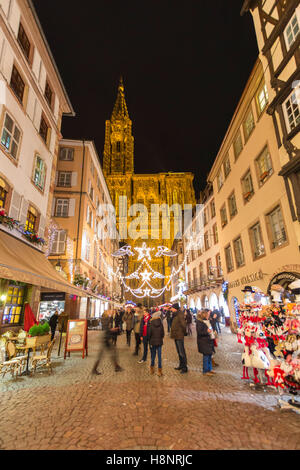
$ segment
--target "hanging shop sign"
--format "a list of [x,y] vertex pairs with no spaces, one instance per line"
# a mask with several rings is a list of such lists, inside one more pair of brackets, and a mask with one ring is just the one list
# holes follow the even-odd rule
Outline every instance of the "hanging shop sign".
[[86,356],[88,355],[87,334],[87,320],[75,319],[77,320],[68,320],[66,341],[65,344],[65,348],[64,359],[66,359],[66,353],[70,356],[70,352],[78,351],[82,351],[82,357],[84,358],[86,352]]
[[63,292],[42,292],[41,295],[41,301],[64,301],[65,299],[65,293]]
[[263,279],[263,274],[262,270],[260,270],[258,271],[242,277],[239,279],[228,283],[228,288],[232,289],[233,288],[242,286],[248,284],[246,285],[251,285],[252,282],[258,281]]
[[300,273],[290,272],[282,272],[277,274],[273,277],[272,278],[268,286],[268,290],[269,295],[272,289],[271,288],[272,284],[277,284],[281,285],[284,289],[288,290],[288,286],[293,282],[300,279]]

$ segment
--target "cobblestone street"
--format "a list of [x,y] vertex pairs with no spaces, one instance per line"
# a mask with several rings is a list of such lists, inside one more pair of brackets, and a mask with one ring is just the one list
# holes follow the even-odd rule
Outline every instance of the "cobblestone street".
[[223,328],[215,360],[220,364],[214,377],[202,377],[202,356],[197,352],[195,333],[185,341],[190,373],[182,375],[173,369],[177,366],[177,356],[173,340],[166,336],[163,351],[163,377],[149,376],[149,356],[147,364],[137,364],[137,357],[132,355],[133,345],[128,349],[125,333],[118,338],[120,364],[125,370],[120,373],[115,373],[106,355],[101,366],[102,375],[93,377],[90,373],[98,347],[99,331],[89,331],[89,356],[83,360],[80,353],[74,353],[64,361],[63,357],[57,358],[57,349],[53,355],[53,373],[38,371],[35,376],[13,379],[7,375],[0,383],[1,394],[0,417],[0,449],[156,449],[160,450],[229,449],[300,449],[300,416],[292,411],[278,409],[278,392],[270,388],[265,391],[256,389],[241,379],[241,346],[227,328]]

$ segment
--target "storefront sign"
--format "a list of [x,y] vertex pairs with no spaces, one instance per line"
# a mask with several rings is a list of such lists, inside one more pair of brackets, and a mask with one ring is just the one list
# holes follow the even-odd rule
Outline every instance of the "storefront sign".
[[228,283],[228,288],[231,289],[237,287],[239,287],[245,285],[251,285],[253,282],[258,281],[263,279],[263,274],[261,270],[257,271],[259,272],[252,273],[243,277],[239,279]]
[[65,344],[65,348],[64,359],[66,359],[66,355],[68,351],[70,357],[70,352],[75,351],[82,351],[82,356],[84,359],[85,351],[88,356],[87,337],[87,320],[82,320],[68,320],[66,341]]
[[276,274],[271,280],[268,287],[268,293],[270,293],[271,289],[272,284],[277,284],[281,285],[284,289],[288,289],[288,285],[297,280],[300,279],[300,274],[291,272],[283,272]]
[[63,292],[42,292],[41,295],[41,301],[64,301],[65,299],[65,293]]

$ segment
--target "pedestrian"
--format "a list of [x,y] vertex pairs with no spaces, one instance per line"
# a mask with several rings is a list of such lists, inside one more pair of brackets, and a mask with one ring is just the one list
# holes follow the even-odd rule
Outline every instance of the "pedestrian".
[[167,324],[168,330],[168,334],[170,333],[171,325],[171,313],[170,308],[167,308],[166,314]]
[[224,326],[225,322],[225,318],[224,309],[222,305],[220,308],[220,312],[221,320]]
[[170,336],[174,340],[179,359],[179,366],[174,369],[176,370],[180,370],[182,374],[188,372],[187,363],[187,359],[184,344],[184,337],[187,333],[185,332],[187,327],[183,312],[181,311],[178,303],[174,303],[171,308],[172,316],[172,320]]
[[209,310],[204,310],[198,313],[196,323],[197,339],[198,351],[203,354],[203,375],[212,376],[216,373],[212,369],[212,356],[214,349],[214,333],[211,325],[209,320],[210,312]]
[[140,329],[140,324],[144,314],[144,313],[141,302],[137,306],[135,310],[134,317],[134,324],[135,344],[135,350],[133,354],[137,356],[138,355],[141,342]]
[[[209,314],[209,320],[214,333],[214,338],[215,340],[213,346],[213,354],[215,354],[215,346],[217,345],[217,341],[218,333],[217,326],[218,316],[215,310],[214,311],[208,310]],[[215,362],[213,355],[212,357],[212,364],[214,367],[218,367],[219,365],[219,364]]]
[[190,309],[187,309],[186,312],[186,316],[187,330],[187,334],[191,336],[192,336],[192,325],[193,317],[191,312]]
[[59,314],[58,310],[57,309],[51,317],[49,321],[49,325],[51,330],[51,342],[54,339],[55,335],[56,328],[57,326]]
[[115,372],[119,372],[124,369],[118,364],[118,356],[117,351],[116,344],[113,340],[113,336],[116,334],[119,327],[113,327],[113,316],[114,312],[107,311],[103,313],[101,320],[102,326],[102,330],[104,330],[100,332],[100,344],[98,356],[96,360],[92,370],[92,374],[101,375],[101,372],[97,370],[105,350],[110,354],[111,360],[115,369]]
[[120,309],[118,313],[119,313],[120,323],[120,334],[124,333],[123,332],[123,318],[125,314],[125,310],[124,309]]
[[137,363],[143,363],[146,361],[147,357],[149,341],[149,324],[151,316],[149,312],[145,311],[140,324],[140,336],[141,340],[143,343],[144,350],[142,359]]
[[158,359],[158,376],[162,376],[162,349],[164,334],[163,320],[162,320],[160,310],[152,315],[152,318],[150,319],[149,334],[149,340],[151,356],[150,374],[152,375],[154,374],[155,360],[157,353]]
[[118,335],[121,334],[121,316],[119,312],[114,310],[113,309],[112,314],[110,311],[110,316],[112,316],[112,341],[115,346],[116,344]]
[[218,334],[222,334],[221,333],[220,323],[221,315],[219,311],[215,306],[212,312],[213,317],[214,315],[215,321],[215,328]]
[[123,321],[125,322],[126,326],[126,334],[127,344],[130,348],[131,340],[131,333],[133,329],[134,321],[134,316],[135,312],[134,311],[131,307],[127,307],[125,313],[123,317]]

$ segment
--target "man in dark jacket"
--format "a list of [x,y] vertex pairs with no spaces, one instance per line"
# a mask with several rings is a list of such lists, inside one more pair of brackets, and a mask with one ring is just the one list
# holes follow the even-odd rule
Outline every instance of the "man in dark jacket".
[[131,307],[127,307],[125,313],[123,317],[123,322],[127,323],[126,324],[126,328],[127,344],[130,348],[131,340],[131,333],[133,329],[134,323],[134,311]]
[[150,320],[149,335],[149,339],[151,354],[151,359],[150,374],[152,375],[154,374],[154,370],[156,354],[157,352],[158,358],[158,376],[162,376],[162,360],[161,355],[164,335],[164,331],[163,322],[161,318],[161,312],[158,311],[152,315],[152,317]]
[[141,360],[137,363],[142,363],[146,362],[148,350],[149,340],[149,324],[151,317],[150,312],[149,314],[146,310],[141,321],[140,326],[140,333],[141,341],[143,342],[144,350],[143,356]]
[[212,355],[214,351],[213,340],[214,333],[211,325],[209,319],[209,310],[204,310],[198,313],[196,323],[197,339],[198,351],[203,354],[203,375],[211,376],[216,373],[212,370]]
[[57,309],[51,317],[49,321],[49,325],[51,329],[51,342],[54,338],[59,316]]
[[186,354],[184,344],[184,336],[186,335],[186,331],[187,325],[184,317],[184,313],[180,309],[178,302],[172,305],[171,309],[173,320],[172,318],[171,332],[170,337],[175,340],[175,344],[179,359],[179,366],[174,369],[176,370],[180,370],[182,374],[188,372]]
[[143,308],[141,303],[140,302],[137,306],[135,310],[134,319],[134,324],[133,329],[134,327],[135,343],[135,351],[132,355],[138,355],[141,342],[140,329],[140,324],[144,314]]

